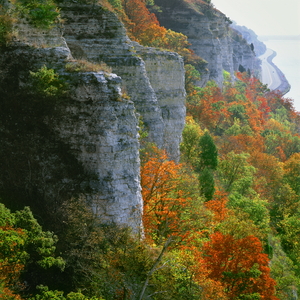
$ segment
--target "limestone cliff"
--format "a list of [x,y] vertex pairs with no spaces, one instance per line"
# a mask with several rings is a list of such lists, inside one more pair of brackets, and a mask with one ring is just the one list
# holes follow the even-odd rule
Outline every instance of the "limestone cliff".
[[236,33],[231,30],[230,25],[230,20],[221,12],[215,9],[210,5],[203,1],[191,2],[180,0],[169,1],[167,0],[156,0],[155,3],[161,7],[162,11],[158,16],[160,23],[164,26],[178,32],[181,32],[188,36],[189,41],[194,52],[208,62],[207,68],[208,73],[204,70],[199,70],[202,75],[202,81],[200,85],[205,85],[208,80],[215,80],[219,86],[222,86],[223,78],[223,69],[230,73],[233,78],[234,72],[238,70],[240,64],[246,69],[253,71],[260,68],[259,61],[255,58],[255,54],[251,49],[250,45],[240,39],[238,39]]
[[[1,104],[1,178],[0,183],[2,192],[17,198],[16,191],[20,189],[25,204],[35,206],[38,198],[43,204],[43,210],[49,214],[56,210],[58,204],[72,196],[82,195],[102,220],[129,225],[136,231],[140,228],[142,203],[139,179],[139,162],[138,121],[133,102],[121,97],[121,78],[115,75],[102,72],[67,73],[62,71],[66,62],[71,58],[68,48],[33,48],[19,45],[1,53],[1,70],[8,70],[6,76],[1,78],[1,85],[10,79],[8,94],[11,98],[5,97]],[[60,70],[60,76],[67,78],[69,93],[60,101],[48,104],[41,102],[31,106],[31,97],[24,97],[29,70],[35,71],[44,64]],[[18,91],[15,97],[12,89]]]
[[[47,215],[56,211],[62,202],[75,195],[81,195],[103,221],[129,226],[137,233],[141,227],[142,203],[139,170],[140,166],[139,155],[138,122],[140,116],[149,131],[149,140],[166,149],[172,159],[179,160],[179,145],[185,118],[184,66],[182,58],[176,53],[145,48],[129,40],[122,24],[112,12],[97,5],[72,4],[61,6],[61,13],[65,20],[64,27],[56,27],[49,31],[34,28],[26,20],[19,20],[14,29],[18,32],[17,38],[12,45],[1,49],[0,70],[1,87],[4,93],[1,105],[1,120],[0,129],[2,145],[0,150],[1,162],[0,191],[4,194],[21,199],[24,204],[33,206]],[[30,94],[30,72],[35,72],[44,66],[55,70],[68,85],[68,92],[61,100],[48,103],[32,100]],[[76,63],[76,58],[92,62],[105,62],[112,67],[113,73],[80,71],[71,73],[66,67],[67,63]]]
[[258,37],[253,30],[250,29],[244,26],[237,25],[234,21],[230,26],[232,28],[239,32],[242,36],[247,42],[249,44],[253,43],[254,50],[257,56],[259,56],[266,52],[266,45],[258,39]]
[[114,14],[101,8],[87,5],[73,5],[61,6],[62,14],[66,21],[64,25],[64,36],[75,58],[86,59],[96,62],[104,61],[122,78],[123,92],[129,95],[149,132],[149,139],[154,142],[161,148],[165,148],[172,159],[179,160],[179,145],[185,117],[184,67],[182,59],[178,54],[141,47],[140,45],[129,40],[122,24]]
[[[179,161],[179,148],[185,117],[184,67],[182,58],[178,54],[158,49],[143,47],[128,38],[123,25],[114,13],[98,5],[79,4],[74,1],[61,4],[60,8],[64,23],[49,31],[34,28],[26,20],[19,20],[15,27],[17,38],[11,46],[1,48],[0,63],[1,110],[0,133],[1,137],[0,158],[1,163],[0,192],[8,198],[18,197],[27,205],[35,206],[46,215],[56,212],[62,202],[75,195],[82,195],[102,221],[128,225],[137,233],[141,227],[142,203],[139,170],[140,165],[139,156],[138,123],[140,116],[149,132],[149,140],[166,150],[172,159]],[[215,80],[221,87],[223,79],[223,69],[233,74],[240,64],[251,69],[256,68],[254,54],[247,43],[240,40],[229,28],[229,21],[223,14],[204,3],[201,7],[189,5],[182,0],[167,1],[157,0],[164,10],[159,16],[161,24],[187,35],[195,52],[207,61],[207,68],[202,70],[202,87],[209,80]],[[62,98],[55,101],[34,96],[31,91],[30,73],[38,70],[43,66],[55,70],[68,86],[68,91]],[[72,72],[65,67],[67,63],[75,63],[79,59],[89,62],[104,62],[112,68],[112,73],[89,71]]]

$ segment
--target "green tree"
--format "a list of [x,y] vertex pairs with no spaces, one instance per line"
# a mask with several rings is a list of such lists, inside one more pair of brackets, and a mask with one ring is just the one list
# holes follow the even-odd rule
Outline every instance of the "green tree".
[[300,281],[299,277],[295,273],[295,266],[292,261],[288,258],[286,254],[283,250],[281,244],[280,239],[277,237],[270,236],[269,239],[270,246],[272,247],[272,261],[270,265],[271,269],[271,276],[275,279],[277,284],[276,287],[276,296],[283,300],[286,299],[293,299],[293,293],[299,285]]
[[202,170],[199,176],[200,190],[201,193],[206,199],[208,201],[212,199],[215,191],[215,187],[214,176],[212,170],[206,167]]
[[299,197],[300,195],[300,153],[294,153],[285,163],[284,167],[285,173],[284,178],[286,181]]
[[36,27],[46,29],[50,29],[54,24],[56,20],[58,20],[59,15],[59,10],[54,1],[50,0],[17,0],[16,5],[21,14],[26,16],[29,20],[30,23]]
[[50,273],[44,273],[51,268],[55,268],[56,273],[63,269],[65,264],[62,258],[55,256],[57,237],[52,233],[47,231],[43,231],[41,227],[33,216],[29,208],[25,207],[23,210],[12,213],[0,202],[0,283],[4,284],[4,292],[9,295],[9,290],[18,293],[22,282],[26,281],[29,287],[34,288],[40,281],[47,281]]
[[206,131],[199,141],[199,146],[201,150],[199,154],[199,161],[197,166],[196,167],[196,171],[200,172],[205,168],[211,169],[212,170],[216,170],[218,165],[218,151],[216,146],[211,136],[208,131]]
[[251,186],[253,182],[254,174],[257,170],[252,166],[250,165],[247,160],[250,156],[248,153],[235,153],[232,151],[227,154],[224,157],[219,163],[218,174],[222,184],[226,192],[235,191],[242,194],[246,193]]
[[59,79],[59,75],[55,70],[48,68],[44,65],[44,66],[40,68],[37,72],[34,72],[30,71],[30,79],[32,86],[32,88],[33,92],[38,94],[43,97],[55,97],[60,96],[66,92],[67,85],[66,85],[65,81],[60,78]]
[[196,166],[199,159],[200,148],[199,145],[199,141],[203,133],[200,127],[194,120],[192,117],[187,117],[186,120],[186,124],[182,133],[182,142],[180,146],[181,153],[182,157],[183,160],[189,162],[192,166]]
[[198,146],[200,150],[199,157],[196,162],[195,171],[199,174],[199,178],[200,194],[204,196],[207,201],[211,200],[215,191],[215,186],[213,170],[216,170],[218,163],[218,153],[217,148],[211,136],[207,130],[199,140]]
[[80,292],[71,292],[65,296],[63,291],[53,290],[49,290],[48,286],[38,286],[39,294],[38,294],[33,297],[29,298],[29,300],[103,300],[102,298],[94,297],[87,297]]

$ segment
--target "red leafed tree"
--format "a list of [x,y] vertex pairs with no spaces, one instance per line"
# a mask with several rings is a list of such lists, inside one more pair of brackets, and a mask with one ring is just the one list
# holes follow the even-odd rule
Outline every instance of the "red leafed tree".
[[260,110],[263,120],[267,120],[267,119],[269,115],[269,113],[271,110],[269,106],[266,98],[261,96],[257,97],[257,100],[259,104],[258,109],[259,112]]
[[133,24],[132,25],[131,31],[134,37],[138,38],[139,40],[139,35],[140,35],[150,26],[156,25],[159,26],[159,23],[155,15],[148,10],[146,6],[145,1],[141,0],[123,0],[123,7],[126,14]]
[[207,128],[211,130],[215,130],[221,123],[226,121],[227,118],[229,118],[229,113],[228,113],[225,100],[219,87],[212,83],[206,87],[197,92],[195,91],[193,95],[190,95],[192,100],[187,103],[187,110],[190,115],[202,125]]
[[166,238],[172,236],[178,236],[183,234],[179,231],[182,224],[180,217],[187,203],[187,199],[183,196],[183,192],[179,189],[177,187],[180,176],[179,172],[181,165],[177,164],[173,161],[169,161],[167,156],[164,151],[157,150],[157,154],[153,156],[141,167],[141,176],[142,194],[144,202],[144,207],[143,220],[146,236],[150,240],[160,243]]
[[0,226],[0,299],[18,300],[21,299],[20,296],[14,293],[13,290],[20,286],[19,281],[20,275],[24,268],[24,264],[26,260],[26,253],[22,249],[26,236],[23,230],[18,228],[16,229],[9,226]]
[[276,282],[270,276],[270,270],[268,266],[269,260],[267,255],[262,252],[262,246],[260,240],[254,236],[249,236],[242,238],[235,238],[228,234],[224,234],[217,232],[212,234],[209,241],[205,243],[203,249],[205,254],[204,259],[205,265],[209,271],[208,277],[214,280],[221,282],[230,300],[231,299],[245,299],[242,297],[255,297],[252,299],[279,300],[274,295]]
[[226,140],[224,139],[219,143],[219,147],[218,147],[220,154],[220,156],[225,155],[230,152],[233,151],[236,153],[243,153],[243,152],[252,154],[258,152],[256,151],[262,152],[265,150],[264,139],[261,135],[257,134],[256,134],[252,136],[243,134],[239,134],[235,136],[229,136]]
[[205,203],[205,206],[209,209],[214,213],[214,221],[218,223],[224,220],[226,217],[228,213],[227,203],[228,201],[227,194],[223,192],[219,191],[216,191],[213,199]]

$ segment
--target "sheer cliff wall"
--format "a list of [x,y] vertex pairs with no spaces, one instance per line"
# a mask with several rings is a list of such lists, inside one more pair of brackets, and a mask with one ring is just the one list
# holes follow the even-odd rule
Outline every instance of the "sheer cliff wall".
[[247,70],[255,71],[260,69],[259,62],[256,57],[250,46],[246,41],[238,40],[236,35],[229,26],[231,21],[222,13],[206,3],[199,1],[199,4],[189,4],[183,0],[176,0],[172,1],[164,0],[156,0],[155,3],[161,7],[162,12],[158,14],[158,18],[162,26],[173,30],[185,34],[191,44],[191,48],[195,53],[208,62],[207,66],[208,72],[205,70],[199,70],[202,76],[202,80],[199,86],[205,86],[208,80],[215,80],[219,86],[222,86],[223,80],[223,69],[231,74],[232,78],[234,77],[234,72],[238,70],[240,64]]
[[[0,151],[1,163],[0,189],[2,193],[22,200],[25,204],[41,210],[47,215],[53,215],[65,200],[81,195],[103,222],[111,222],[132,227],[136,233],[141,227],[142,201],[139,174],[138,120],[133,102],[121,97],[121,78],[116,75],[102,72],[89,72],[69,73],[64,70],[64,65],[71,57],[69,49],[64,47],[52,48],[33,48],[18,44],[1,54],[0,66],[2,70],[7,70],[7,77],[2,80],[2,84],[9,80],[6,96],[1,102],[1,147]],[[44,65],[55,68],[68,84],[68,94],[52,103],[43,103],[41,98],[34,105],[30,96],[24,97],[22,92],[26,87],[29,70],[36,71]]]
[[[0,70],[1,86],[6,93],[1,101],[1,116],[0,133],[2,143],[0,149],[1,162],[0,191],[12,198],[18,197],[26,205],[34,206],[45,215],[52,215],[59,210],[60,204],[74,196],[82,196],[101,220],[131,227],[136,234],[141,229],[142,203],[139,169],[140,171],[138,125],[140,116],[149,132],[149,140],[166,149],[172,159],[179,160],[179,145],[185,118],[184,68],[182,58],[176,53],[145,48],[129,40],[122,24],[113,13],[97,5],[74,5],[61,6],[61,12],[65,21],[64,27],[56,27],[49,31],[34,28],[24,20],[19,20],[14,29],[19,33],[13,45],[1,48]],[[30,72],[37,72],[43,66],[55,70],[68,86],[68,93],[48,107],[42,101],[31,106],[31,95],[24,96],[30,89]],[[81,59],[91,62],[105,62],[111,66],[113,73],[100,72],[69,72],[66,63],[76,63],[76,59]]]
[[[185,118],[184,61],[178,54],[158,49],[143,47],[128,38],[123,25],[114,13],[100,6],[72,3],[61,5],[61,13],[65,23],[48,31],[34,28],[24,20],[19,20],[15,27],[17,38],[11,46],[0,48],[0,81],[2,92],[0,133],[1,137],[0,158],[1,163],[0,192],[9,198],[18,197],[27,205],[35,204],[45,215],[55,214],[62,202],[80,194],[102,220],[132,227],[135,232],[140,231],[143,201],[141,197],[138,122],[141,117],[149,133],[148,139],[167,151],[171,159],[179,160],[179,146]],[[188,5],[182,0],[167,1],[159,0],[164,12],[159,17],[162,25],[187,34],[195,52],[208,62],[207,70],[202,70],[202,87],[209,80],[215,80],[221,87],[223,79],[223,68],[232,75],[240,64],[251,69],[255,66],[254,55],[248,44],[234,39],[228,27],[229,22],[223,14],[209,7],[204,13]],[[49,103],[30,99],[30,73],[38,70],[43,66],[55,70],[68,85],[68,93],[56,101]],[[111,67],[113,73],[100,72],[69,72],[66,63],[75,63],[78,59],[94,62],[105,62]]]
[[64,36],[73,55],[76,58],[97,62],[103,61],[112,67],[113,72],[122,77],[123,91],[130,97],[148,130],[150,140],[156,143],[158,147],[166,149],[171,158],[177,160],[179,159],[179,145],[184,124],[185,116],[184,68],[182,58],[176,53],[156,50],[152,48],[146,48],[130,41],[127,36],[123,26],[114,14],[99,7],[77,5],[61,6],[63,16],[66,21],[64,25]]

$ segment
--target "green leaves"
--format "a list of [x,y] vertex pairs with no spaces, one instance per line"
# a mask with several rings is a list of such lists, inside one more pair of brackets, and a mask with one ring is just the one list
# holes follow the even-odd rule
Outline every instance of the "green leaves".
[[199,141],[203,133],[199,125],[190,117],[186,119],[186,124],[182,133],[182,142],[180,146],[181,153],[182,157],[184,160],[190,162],[194,167],[198,164],[200,149],[199,145]]
[[35,92],[45,97],[56,97],[61,95],[65,93],[67,88],[66,84],[53,69],[48,69],[44,64],[44,66],[40,68],[37,72],[34,72],[30,71],[30,76],[33,92]]
[[254,174],[256,169],[247,162],[247,159],[251,156],[247,153],[239,153],[237,154],[231,151],[220,161],[218,170],[219,172],[219,176],[226,192],[230,192],[230,191],[234,190],[240,193],[245,193],[250,187],[253,181]]
[[216,170],[216,169],[218,165],[218,151],[216,146],[211,136],[207,130],[199,140],[199,144],[201,151],[199,155],[199,165],[197,166],[197,170],[201,171],[202,170],[206,167],[212,170]]
[[[21,211],[17,211],[16,213],[12,213],[1,204],[0,205],[0,283],[2,280],[5,284],[4,288],[12,286],[13,289],[17,287],[19,279],[22,273],[33,272],[38,276],[40,268],[44,269],[48,269],[55,266],[62,270],[64,269],[65,263],[62,258],[55,256],[57,237],[53,233],[43,231],[42,228],[34,217],[30,209],[26,207]],[[29,284],[33,284],[31,281]]]
[[90,297],[92,298],[87,297],[80,292],[70,292],[65,298],[64,293],[64,292],[56,290],[49,290],[48,286],[43,286],[42,285],[38,286],[39,294],[38,294],[34,297],[29,298],[29,300],[103,300],[102,298],[94,297]]
[[9,12],[5,10],[0,6],[0,46],[3,46],[7,44],[11,39],[13,30],[13,26],[14,20]]
[[28,17],[30,22],[36,27],[40,28],[47,29],[51,28],[59,16],[59,10],[55,4],[52,0],[18,0],[16,3],[19,11],[23,14]]
[[211,200],[213,197],[215,190],[215,186],[214,177],[212,171],[206,167],[202,170],[199,176],[200,187],[200,191],[202,195],[204,195],[207,201]]

